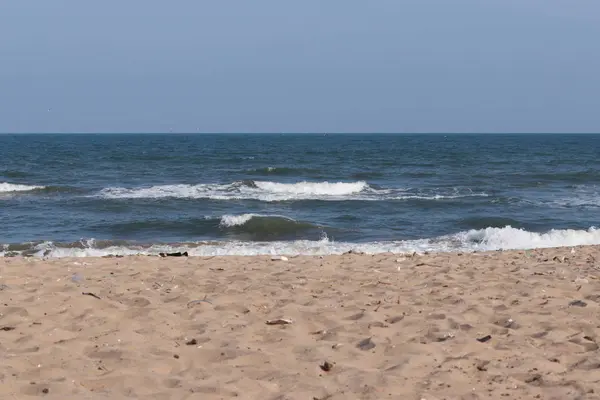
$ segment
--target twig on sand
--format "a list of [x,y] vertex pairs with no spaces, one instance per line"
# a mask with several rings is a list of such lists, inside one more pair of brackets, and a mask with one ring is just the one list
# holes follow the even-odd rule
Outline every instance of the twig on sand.
[[423,263],[419,263],[415,265],[416,267],[423,266],[428,266],[437,268],[441,268],[441,266],[439,265],[429,263],[421,262]]
[[207,295],[205,295],[203,299],[195,300],[193,300],[187,303],[187,307],[190,308],[195,305],[204,302],[208,303],[212,305],[213,304],[212,301],[211,301],[207,299]]
[[91,296],[95,298],[100,300],[101,298],[95,294],[91,292],[82,292],[83,295],[86,295]]

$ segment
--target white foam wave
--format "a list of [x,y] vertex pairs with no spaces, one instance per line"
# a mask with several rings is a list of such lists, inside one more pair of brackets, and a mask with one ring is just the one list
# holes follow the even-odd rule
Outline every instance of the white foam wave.
[[254,214],[243,214],[241,215],[222,215],[220,222],[220,226],[224,227],[228,227],[239,226],[243,225],[258,215]]
[[49,242],[37,245],[32,253],[36,256],[57,257],[96,257],[110,255],[156,255],[161,252],[187,251],[190,256],[251,255],[320,255],[341,254],[350,250],[369,254],[392,253],[474,251],[480,251],[541,248],[600,244],[600,231],[593,227],[587,230],[553,230],[543,233],[530,232],[508,226],[504,228],[490,228],[467,231],[435,238],[414,240],[360,243],[336,242],[328,240],[326,236],[320,241],[241,242],[237,241],[202,243],[193,243],[181,245],[155,245],[147,247],[117,246],[102,248],[95,248],[91,240],[89,247],[79,248],[60,248]]
[[220,226],[225,228],[237,226],[241,226],[245,224],[254,218],[275,218],[284,219],[290,221],[296,221],[293,219],[282,215],[270,214],[261,214],[247,213],[249,214],[233,215],[225,215],[221,216],[220,221]]
[[256,200],[270,202],[296,200],[329,200],[333,201],[356,200],[370,201],[383,200],[408,200],[412,199],[437,200],[487,196],[487,193],[476,193],[468,189],[455,189],[457,188],[424,191],[399,188],[385,189],[372,187],[366,181],[346,182],[310,182],[284,183],[265,181],[254,181],[250,182],[235,182],[231,184],[195,184],[162,185],[143,188],[134,188],[112,187],[101,190],[98,196],[109,199],[149,199],[172,198],[225,200]]
[[24,185],[22,184],[14,184],[6,182],[2,182],[1,184],[0,182],[0,193],[11,192],[16,192],[29,191],[38,189],[42,189],[45,187],[43,186]]
[[266,192],[274,193],[285,195],[290,195],[295,197],[312,196],[345,196],[361,192],[369,187],[365,181],[351,182],[352,183],[338,182],[333,183],[327,182],[302,182],[290,184],[271,182],[265,182],[257,181],[255,183],[258,188]]
[[105,188],[99,193],[101,197],[114,199],[125,198],[182,198],[223,200],[250,199],[265,201],[277,201],[311,199],[336,200],[343,199],[369,188],[367,182],[354,182],[350,183],[340,182],[301,182],[288,184],[264,181],[257,181],[250,184],[242,182],[236,182],[232,184],[221,185],[217,184],[202,184],[190,185],[186,184],[154,186],[146,188]]
[[502,228],[488,228],[480,230],[472,230],[455,235],[459,242],[463,243],[467,250],[489,250],[512,249],[523,249],[556,247],[600,244],[600,231],[593,227],[587,230],[560,229],[556,229],[543,233],[530,232],[522,229],[518,229],[509,226]]

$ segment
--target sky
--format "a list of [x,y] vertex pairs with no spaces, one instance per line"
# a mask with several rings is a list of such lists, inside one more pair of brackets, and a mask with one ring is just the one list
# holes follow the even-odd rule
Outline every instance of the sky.
[[0,132],[316,132],[600,132],[600,0],[308,0],[298,1],[268,0],[174,0],[83,1],[79,0],[0,0]]

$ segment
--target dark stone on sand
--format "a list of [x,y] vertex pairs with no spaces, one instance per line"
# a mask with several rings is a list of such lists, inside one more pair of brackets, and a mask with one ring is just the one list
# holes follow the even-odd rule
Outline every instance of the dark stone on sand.
[[7,326],[0,328],[1,331],[11,331],[15,329],[15,327]]
[[574,300],[569,303],[569,306],[584,307],[588,306],[586,305],[588,304],[581,300]]
[[373,343],[370,337],[365,339],[364,339],[359,342],[356,347],[364,351],[370,350],[376,347],[375,343]]
[[475,339],[478,341],[482,343],[488,342],[492,337],[490,336],[492,335],[486,335],[486,336],[479,338]]
[[188,252],[187,251],[185,252],[164,253],[159,253],[159,256],[162,257],[188,257]]
[[323,371],[328,372],[333,368],[333,364],[327,361],[324,362],[324,363],[320,365],[320,367]]
[[191,339],[190,341],[186,342],[186,345],[196,345],[198,343],[196,339]]

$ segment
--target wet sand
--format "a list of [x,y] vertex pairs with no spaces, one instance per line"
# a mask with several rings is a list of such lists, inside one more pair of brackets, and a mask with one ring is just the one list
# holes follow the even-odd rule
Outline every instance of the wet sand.
[[349,254],[323,257],[289,257],[288,261],[261,257],[146,257],[58,259],[0,258],[0,398],[105,399],[137,398],[152,399],[525,399],[600,399],[600,247],[584,247],[468,254],[439,254],[410,256]]

